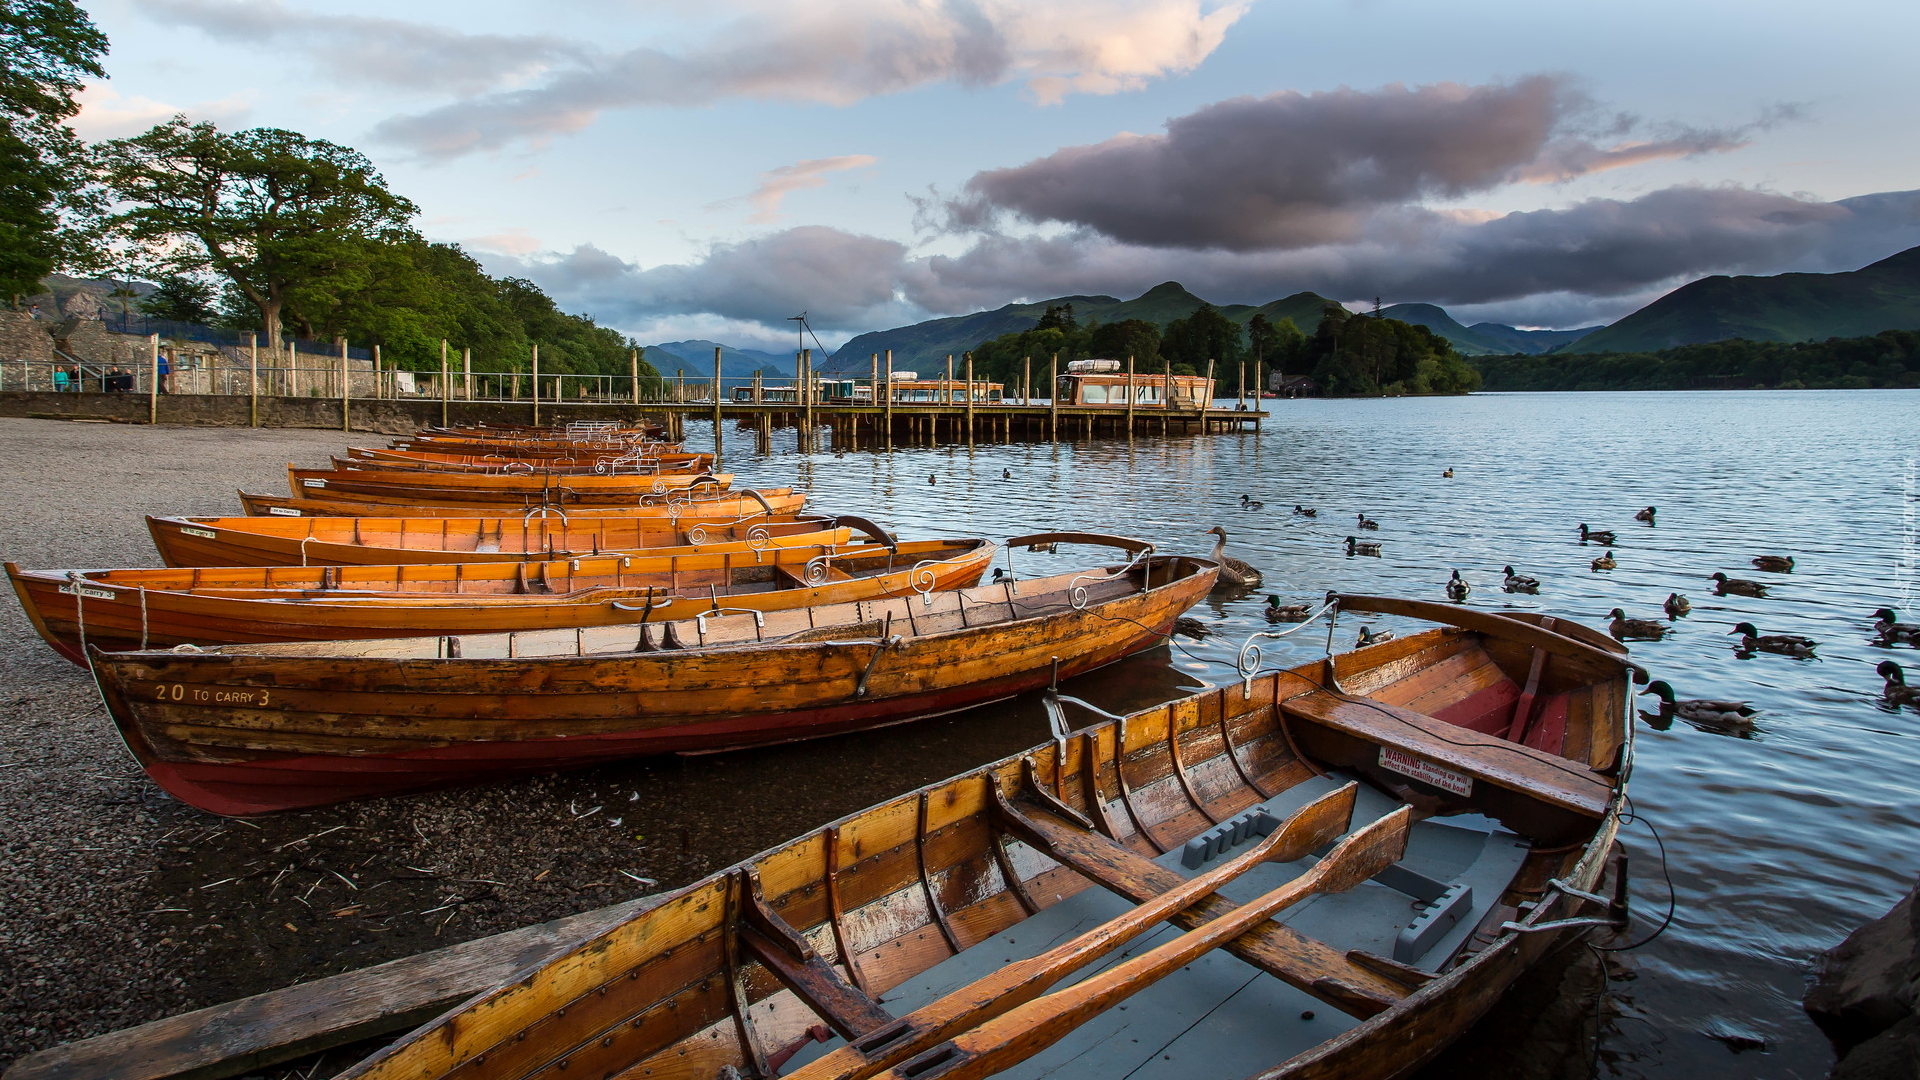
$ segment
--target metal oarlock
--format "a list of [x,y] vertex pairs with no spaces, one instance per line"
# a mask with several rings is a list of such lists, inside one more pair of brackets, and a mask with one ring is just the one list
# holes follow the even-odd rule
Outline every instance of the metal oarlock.
[[[1602,907],[1606,912],[1604,916],[1567,918],[1538,923],[1519,921],[1505,921],[1500,929],[1517,933],[1534,933],[1584,927],[1607,927],[1616,931],[1625,931],[1629,925],[1630,914],[1629,905],[1628,860],[1624,850],[1613,855],[1613,895],[1608,897],[1578,889],[1562,879],[1550,879],[1545,887],[1548,894],[1557,892],[1572,899]],[[1537,910],[1548,902],[1548,896],[1533,905],[1521,905],[1523,909]]]
[[1332,657],[1332,636],[1339,609],[1338,600],[1329,595],[1329,599],[1319,608],[1298,624],[1283,630],[1254,632],[1244,641],[1238,652],[1235,667],[1243,682],[1243,701],[1250,698],[1252,681],[1259,670],[1263,654],[1261,648],[1255,643],[1257,639],[1278,639],[1294,634],[1310,625],[1323,614],[1333,613],[1329,620],[1327,647],[1327,656]]

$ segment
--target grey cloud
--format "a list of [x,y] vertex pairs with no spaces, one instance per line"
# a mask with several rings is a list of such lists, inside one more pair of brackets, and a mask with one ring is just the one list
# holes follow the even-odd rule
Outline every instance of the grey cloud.
[[1389,86],[1375,91],[1288,92],[1216,103],[1168,122],[1162,135],[1123,135],[1098,144],[1066,148],[1025,165],[977,173],[948,208],[953,228],[990,227],[1000,214],[1085,227],[1124,243],[1246,251],[1302,248],[1363,239],[1380,211],[1432,198],[1453,198],[1521,180],[1557,180],[1647,160],[1719,151],[1743,145],[1743,133],[1696,129],[1610,147],[1595,145],[1573,130],[1591,106],[1559,77],[1540,75],[1498,85]]

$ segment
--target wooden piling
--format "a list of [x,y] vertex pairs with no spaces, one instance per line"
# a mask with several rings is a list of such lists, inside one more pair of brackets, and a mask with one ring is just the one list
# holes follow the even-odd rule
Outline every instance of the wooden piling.
[[630,350],[630,359],[631,396],[633,405],[638,406],[641,400],[639,375],[638,374],[639,350]]
[[1137,397],[1137,389],[1134,384],[1136,363],[1134,355],[1129,354],[1127,365],[1128,382],[1127,387],[1127,405],[1126,412],[1127,436],[1130,441],[1134,434]]
[[886,377],[884,410],[885,448],[890,451],[892,447],[893,423],[893,405],[894,397],[892,388],[893,376],[893,353],[890,349],[885,351],[885,373]]
[[1049,398],[1050,403],[1049,418],[1049,436],[1051,441],[1058,442],[1058,432],[1057,428],[1059,404],[1058,395],[1059,391],[1058,370],[1058,354],[1054,353],[1050,365]]
[[1201,411],[1201,434],[1208,434],[1210,430],[1208,418],[1213,398],[1213,380],[1216,362],[1214,358],[1209,357],[1206,375],[1206,382],[1202,388]]
[[813,381],[810,349],[803,349],[801,363],[805,377],[799,394],[802,404],[802,448],[807,451],[811,451],[813,443]]
[[1264,385],[1263,368],[1263,362],[1256,360],[1255,371],[1253,407],[1254,411],[1254,428],[1257,435],[1261,428],[1260,414],[1262,407],[1262,401]]
[[965,421],[967,430],[967,440],[969,447],[973,444],[975,436],[975,388],[973,378],[973,359],[970,351],[964,354],[966,389]]
[[539,427],[539,378],[538,347],[536,342],[531,349],[531,381],[532,423],[534,427]]
[[449,403],[450,385],[447,341],[443,338],[441,343],[440,360],[439,387],[441,402],[441,423],[443,427],[449,424]]
[[150,334],[151,356],[150,362],[149,425],[157,424],[157,403],[160,379],[159,369],[160,351],[159,334]]
[[712,414],[714,450],[713,472],[720,472],[722,468],[722,408],[721,404],[722,376],[722,349],[717,345],[714,350],[714,369]]
[[350,431],[350,373],[347,341],[343,336],[340,345],[341,403],[343,432]]
[[1023,358],[1023,371],[1021,401],[1023,407],[1030,406],[1031,374],[1031,359],[1030,355]]
[[250,362],[250,427],[259,428],[259,382],[258,359],[258,334],[253,332],[250,336],[249,356]]

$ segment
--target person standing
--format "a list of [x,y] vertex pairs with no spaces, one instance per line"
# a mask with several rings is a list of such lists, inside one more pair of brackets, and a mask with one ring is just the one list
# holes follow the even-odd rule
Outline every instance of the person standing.
[[158,379],[158,392],[164,394],[171,393],[170,385],[171,359],[169,352],[161,351],[158,357],[157,375]]
[[69,387],[69,377],[68,370],[63,367],[56,367],[53,373],[53,388],[55,392],[66,392]]

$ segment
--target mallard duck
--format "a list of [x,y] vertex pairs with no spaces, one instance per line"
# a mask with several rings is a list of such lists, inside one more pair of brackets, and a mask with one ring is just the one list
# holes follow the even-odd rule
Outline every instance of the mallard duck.
[[1906,644],[1920,646],[1920,625],[1902,624],[1897,621],[1897,614],[1891,608],[1881,608],[1874,612],[1876,619],[1874,627],[1882,645]]
[[1263,612],[1267,621],[1272,623],[1287,622],[1294,623],[1306,621],[1310,611],[1310,605],[1304,603],[1298,604],[1283,604],[1279,595],[1269,595],[1267,599],[1267,605]]
[[1250,495],[1243,493],[1240,499],[1242,510],[1255,511],[1264,509],[1264,502],[1259,500],[1252,499]]
[[1441,474],[1443,478],[1454,478],[1454,471],[1450,466]]
[[1358,520],[1357,527],[1362,530],[1378,530],[1379,524],[1376,520],[1372,520],[1367,518],[1364,513],[1357,515]]
[[1348,556],[1366,556],[1379,557],[1381,553],[1381,543],[1373,541],[1360,541],[1356,537],[1350,536],[1345,539]]
[[1662,606],[1671,620],[1686,616],[1691,610],[1690,601],[1684,596],[1675,592],[1670,592],[1669,596]]
[[1591,541],[1610,547],[1614,545],[1617,539],[1615,533],[1611,531],[1598,531],[1590,530],[1586,524],[1582,523],[1578,526],[1580,533],[1580,539],[1583,543]]
[[1461,578],[1459,570],[1455,569],[1446,585],[1446,594],[1449,600],[1455,603],[1464,603],[1468,598],[1471,591],[1471,585]]
[[1766,586],[1753,580],[1730,578],[1720,571],[1710,576],[1716,583],[1716,592],[1720,595],[1739,595],[1758,598],[1766,598]]
[[1031,553],[1053,554],[1057,552],[1057,543],[1041,543],[1037,544],[1031,544],[1027,546],[1026,550]]
[[1659,641],[1672,629],[1667,624],[1651,620],[1627,618],[1623,609],[1616,607],[1609,614],[1611,621],[1608,632],[1618,641],[1635,640]]
[[1660,715],[1669,717],[1675,716],[1693,723],[1724,727],[1738,727],[1749,726],[1757,712],[1749,703],[1742,701],[1724,701],[1699,699],[1676,700],[1673,688],[1665,680],[1655,680],[1639,693],[1655,695],[1659,700]]
[[1603,555],[1591,561],[1591,568],[1595,571],[1607,571],[1616,568],[1617,564],[1610,547]]
[[1637,512],[1633,515],[1634,520],[1643,522],[1651,525],[1655,525],[1656,507],[1650,505],[1642,510]]
[[1815,640],[1801,636],[1789,635],[1761,635],[1752,622],[1740,622],[1729,633],[1742,635],[1741,650],[1750,652],[1757,651],[1800,657],[1811,656],[1818,645]]
[[1010,468],[1003,468],[1003,480],[1011,480],[1012,476]]
[[930,474],[929,481],[930,486],[937,486],[937,476],[934,474]]
[[1883,695],[1890,704],[1920,707],[1920,687],[1912,687],[1906,684],[1903,668],[1892,660],[1880,662],[1875,671],[1885,679]]
[[1293,513],[1300,516],[1309,517],[1317,517],[1317,508],[1307,508],[1300,504],[1297,504],[1293,509]]
[[1364,647],[1392,640],[1396,634],[1391,630],[1375,630],[1370,627],[1362,626],[1356,640],[1356,648]]
[[1173,621],[1172,636],[1184,636],[1197,640],[1202,640],[1212,632],[1211,628],[1196,618],[1186,616],[1182,616]]
[[1260,572],[1251,565],[1237,558],[1226,555],[1224,550],[1228,534],[1217,526],[1207,531],[1218,537],[1212,555],[1213,560],[1220,565],[1216,588],[1256,588],[1262,580]]
[[1751,563],[1755,568],[1762,571],[1780,573],[1789,573],[1793,571],[1795,563],[1792,556],[1763,555],[1752,558]]
[[1540,583],[1536,578],[1517,574],[1513,566],[1509,565],[1504,568],[1504,575],[1503,590],[1510,593],[1538,594]]

